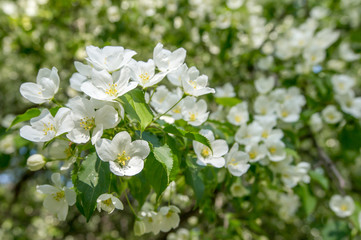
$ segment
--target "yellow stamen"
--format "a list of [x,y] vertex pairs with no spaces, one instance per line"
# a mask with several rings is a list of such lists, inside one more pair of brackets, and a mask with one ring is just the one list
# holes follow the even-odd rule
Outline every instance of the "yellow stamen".
[[274,154],[276,152],[276,148],[275,147],[271,147],[268,149],[271,154]]
[[84,117],[86,118],[82,118],[80,122],[80,127],[84,128],[85,130],[89,130],[93,128],[94,126],[95,128],[95,120],[94,118]]
[[248,153],[250,154],[249,155],[250,159],[255,159],[257,157],[257,153],[253,151]]
[[348,210],[348,206],[346,204],[342,204],[340,207],[341,210],[343,211],[347,211]]
[[236,115],[235,117],[235,121],[238,123],[241,122],[242,118],[240,115]]
[[54,125],[49,123],[48,125],[44,124],[44,128],[43,131],[45,135],[47,135],[49,131],[55,131]]
[[147,83],[149,81],[150,77],[151,76],[147,73],[143,73],[145,74],[140,74],[139,76],[142,81],[143,84]]
[[268,138],[269,135],[267,131],[264,131],[262,134],[263,139],[264,138]]
[[207,158],[210,154],[211,152],[209,148],[205,146],[205,148],[204,146],[201,152],[201,155],[205,158]]
[[231,165],[236,166],[239,164],[237,163],[235,158],[232,158],[228,164]]
[[290,114],[286,111],[282,111],[281,116],[285,118],[286,117]]
[[117,84],[109,84],[109,88],[105,91],[105,93],[111,96],[116,96],[118,92],[116,88],[117,86]]
[[112,201],[110,197],[109,199],[102,201],[102,203],[108,206],[110,206],[112,203]]
[[190,113],[190,121],[195,121],[197,117],[197,114],[192,113],[191,115]]
[[130,157],[126,155],[126,152],[124,151],[123,150],[122,154],[118,153],[118,157],[117,158],[118,162],[121,166],[125,166],[127,161],[131,160],[130,159]]
[[56,193],[54,193],[52,194],[53,198],[57,201],[59,201],[64,198],[65,194],[64,191],[60,191]]

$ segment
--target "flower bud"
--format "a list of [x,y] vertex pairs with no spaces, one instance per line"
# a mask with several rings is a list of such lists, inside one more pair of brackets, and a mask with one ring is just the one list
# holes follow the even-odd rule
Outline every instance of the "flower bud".
[[31,155],[27,160],[27,166],[29,170],[34,171],[40,170],[45,164],[46,163],[45,158],[43,155],[39,154],[33,154],[35,155]]
[[146,227],[143,221],[136,221],[134,225],[134,232],[135,236],[140,236],[144,234],[145,234],[146,230]]

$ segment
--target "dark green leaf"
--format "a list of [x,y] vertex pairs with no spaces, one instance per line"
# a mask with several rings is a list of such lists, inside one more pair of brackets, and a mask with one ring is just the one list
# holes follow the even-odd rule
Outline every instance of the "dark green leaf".
[[309,189],[309,186],[305,184],[300,184],[296,190],[301,199],[303,207],[307,216],[311,214],[314,211],[317,204],[317,199],[311,193]]
[[146,179],[153,188],[156,193],[157,193],[158,197],[161,195],[168,185],[168,176],[164,164],[160,163],[154,156],[153,153],[150,153],[145,163],[144,170],[143,169]]
[[200,134],[195,132],[188,132],[182,129],[181,129],[169,124],[165,124],[164,130],[165,132],[173,134],[177,136],[184,137],[188,138],[189,139],[197,141],[205,145],[211,149],[211,146],[209,141],[207,138]]
[[130,118],[135,120],[139,122],[141,127],[142,132],[149,124],[150,124],[153,119],[153,115],[148,105],[145,101],[144,97],[144,93],[139,89],[135,89],[131,91],[120,97],[124,104],[123,105],[125,109],[125,111],[130,117]]
[[85,216],[88,222],[95,209],[96,205],[96,201],[99,196],[104,193],[107,193],[109,189],[110,179],[110,175],[109,164],[100,160],[97,156],[96,153],[92,153],[86,157],[86,158],[81,164],[75,184],[76,189],[79,194],[80,203],[79,203],[83,210]]
[[186,183],[191,186],[194,191],[198,204],[199,203],[203,200],[205,188],[204,184],[200,175],[200,172],[195,169],[187,168],[186,172],[185,170],[185,175]]
[[130,189],[130,192],[137,200],[139,204],[139,207],[141,207],[144,203],[150,191],[150,186],[147,180],[143,171],[142,172],[134,176],[128,181],[128,185]]
[[40,115],[41,111],[37,108],[30,108],[32,109],[28,109],[25,113],[19,115],[15,118],[11,124],[8,129],[9,129],[16,124],[22,122],[27,121],[31,119]]

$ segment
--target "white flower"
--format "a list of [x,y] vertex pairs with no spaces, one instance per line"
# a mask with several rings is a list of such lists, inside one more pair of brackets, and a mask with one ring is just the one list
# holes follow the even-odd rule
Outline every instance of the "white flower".
[[285,220],[287,221],[288,220],[293,216],[294,216],[297,211],[300,205],[300,200],[298,196],[298,195],[291,193],[289,194],[280,194],[277,198],[277,202],[280,207],[279,212],[280,217]]
[[137,233],[140,235],[151,232],[154,234],[158,234],[160,231],[160,218],[159,214],[153,211],[141,211],[139,217],[141,220],[136,222],[135,231]]
[[167,240],[188,240],[190,239],[195,240],[199,239],[194,237],[190,238],[190,235],[191,237],[189,230],[188,230],[184,228],[181,228],[176,231],[178,232],[172,232],[167,235]]
[[126,65],[136,53],[135,51],[126,49],[120,46],[107,46],[101,49],[97,47],[93,46],[87,46],[86,51],[89,58],[86,58],[87,62],[97,70],[102,71],[100,70],[105,70],[109,72],[113,72],[120,69]]
[[322,110],[322,116],[325,122],[331,124],[335,124],[342,120],[343,114],[338,111],[334,105],[328,105],[327,107]]
[[110,74],[105,70],[99,71],[92,69],[92,76],[90,80],[83,82],[80,89],[86,94],[91,97],[95,99],[107,101],[113,101],[120,96],[121,96],[137,87],[138,83],[134,81],[129,81],[130,77],[130,70],[127,68],[123,68],[122,70],[114,72],[115,73]]
[[124,131],[115,135],[112,140],[101,138],[103,139],[98,140],[95,146],[96,147],[96,151],[101,160],[108,162],[110,166],[110,170],[116,175],[121,176],[132,176],[137,174],[143,170],[144,164],[144,159],[149,155],[150,151],[149,145],[146,141],[142,140],[137,140],[132,142],[129,133]]
[[229,112],[227,116],[228,121],[232,124],[237,126],[241,126],[243,124],[247,123],[249,119],[248,106],[247,102],[242,102],[232,107]]
[[260,120],[257,120],[257,121],[262,128],[261,139],[265,141],[269,139],[277,140],[281,140],[282,139],[284,135],[282,130],[280,129],[274,129],[272,128],[276,126],[276,120],[274,119],[264,119]]
[[74,205],[76,201],[76,195],[75,191],[66,187],[62,187],[61,183],[60,178],[61,177],[59,173],[53,173],[51,178],[55,186],[47,185],[43,185],[37,186],[37,191],[47,195],[43,203],[44,207],[50,211],[51,213],[56,214],[59,220],[64,221],[66,218],[68,211],[68,206]]
[[266,156],[267,152],[267,149],[265,145],[263,144],[253,143],[249,145],[247,145],[245,149],[249,156],[250,162],[256,162],[262,159]]
[[208,83],[208,76],[204,75],[199,75],[199,72],[197,68],[193,67],[192,67],[188,69],[187,73],[188,77],[182,78],[182,84],[184,92],[189,95],[197,97],[203,95],[211,93],[215,93],[215,90],[212,88],[206,87]]
[[331,81],[333,85],[333,90],[338,94],[345,94],[349,92],[355,84],[355,79],[349,76],[342,74],[338,75],[336,75],[332,76]]
[[222,168],[225,164],[225,159],[221,156],[224,156],[228,151],[228,146],[225,140],[215,140],[213,133],[213,132],[207,129],[202,129],[199,133],[206,137],[209,141],[211,145],[212,149],[212,150],[206,146],[199,142],[195,141],[193,141],[193,148],[197,156],[197,164],[202,165],[200,166],[205,166],[208,164],[210,164],[217,168]]
[[20,87],[20,92],[23,97],[32,102],[37,104],[41,104],[50,101],[58,91],[59,87],[60,80],[58,74],[58,70],[53,66],[52,70],[45,68],[40,69],[37,76],[36,83],[23,83]]
[[0,152],[7,154],[11,154],[15,152],[16,150],[15,142],[15,138],[14,135],[6,135],[5,137],[0,140]]
[[144,88],[146,88],[154,85],[158,83],[164,78],[166,74],[164,73],[159,73],[155,74],[155,65],[153,60],[149,58],[148,62],[138,61],[132,61],[130,65],[131,71],[132,69],[131,75],[132,79],[138,82],[138,84]]
[[228,154],[227,154],[225,158],[226,160],[226,166],[231,174],[238,177],[241,176],[249,170],[250,164],[248,164],[249,159],[249,155],[246,153],[242,151],[238,151],[238,147],[239,147],[237,143],[235,143],[232,147]]
[[97,208],[99,212],[102,210],[106,211],[109,214],[113,212],[115,208],[116,209],[123,210],[124,208],[122,202],[116,197],[111,194],[103,193],[105,194],[101,194],[97,199]]
[[242,5],[244,1],[245,0],[227,0],[226,5],[227,3],[228,8],[233,9],[233,10],[237,9],[242,6]]
[[69,100],[67,106],[72,109],[72,118],[74,122],[74,128],[66,135],[70,140],[76,143],[85,143],[89,141],[90,137],[90,133],[92,133],[92,137],[91,139],[93,144],[102,136],[103,130],[113,128],[119,123],[120,119],[118,113],[112,106],[108,105],[104,105],[99,109],[95,111],[95,105],[92,101],[85,98],[80,97],[76,97]]
[[342,111],[351,115],[356,118],[361,118],[361,97],[359,97],[355,98],[355,93],[351,90],[349,90],[346,94],[338,95],[335,96],[335,98],[341,106]]
[[264,95],[260,95],[255,99],[254,104],[254,110],[258,115],[255,116],[255,118],[260,119],[276,119],[275,112],[278,105],[269,97]]
[[249,190],[244,187],[239,181],[235,182],[231,185],[231,186],[230,190],[233,197],[242,197],[248,194],[249,194]]
[[75,60],[74,65],[75,67],[78,72],[73,74],[70,79],[70,87],[78,91],[81,91],[81,84],[87,80],[91,78],[92,71],[92,67],[90,65],[86,65],[80,62],[76,61]]
[[248,145],[252,144],[257,143],[261,140],[262,128],[259,123],[255,121],[248,125],[245,124],[240,127],[237,131],[235,135],[235,139],[239,144]]
[[172,106],[173,108],[167,113],[169,114],[175,119],[180,119],[183,117],[182,114],[182,108],[184,100],[181,100],[176,106],[175,104],[182,98],[183,94],[183,93],[179,87],[171,92],[165,87],[166,86],[160,85],[156,90],[152,97],[151,101],[151,105],[157,112],[162,114],[169,110]]
[[163,44],[159,43],[158,43],[154,49],[153,53],[153,57],[155,64],[161,72],[168,72],[176,69],[181,66],[184,62],[186,55],[186,50],[182,48],[180,48],[172,52],[168,50],[163,48]]
[[32,154],[27,160],[27,166],[29,170],[34,171],[40,170],[40,169],[44,167],[45,163],[46,163],[45,158],[43,155],[39,154]]
[[308,176],[308,172],[310,168],[310,164],[306,162],[301,162],[296,165],[291,165],[293,159],[292,157],[288,155],[283,161],[277,162],[272,162],[272,164],[270,164],[270,168],[276,173],[280,173],[282,181],[288,188],[292,188],[294,187],[301,181],[305,183],[309,183],[310,181],[310,177]]
[[235,97],[236,95],[234,91],[234,88],[232,84],[231,83],[227,83],[220,87],[216,87],[216,90],[215,97],[219,98],[228,97]]
[[196,98],[187,96],[183,101],[182,110],[182,114],[185,121],[194,126],[199,126],[207,120],[209,113],[208,111],[207,113],[207,103],[202,99],[197,102],[196,103]]
[[344,42],[340,44],[339,48],[339,52],[341,59],[342,59],[349,62],[354,61],[360,58],[360,54],[355,54],[352,50],[349,43]]
[[353,199],[349,196],[347,196],[333,195],[330,201],[329,205],[333,212],[335,212],[336,215],[342,218],[347,217],[352,215],[355,209],[355,205]]
[[275,78],[272,76],[268,77],[262,77],[255,80],[255,86],[257,90],[259,93],[264,94],[272,90],[272,89],[275,85]]
[[268,150],[267,155],[270,160],[276,162],[284,160],[286,156],[285,145],[282,141],[273,139],[271,138],[272,139],[268,139],[265,143],[267,150]]
[[287,122],[297,122],[300,116],[301,108],[292,101],[289,102],[287,102],[281,105],[277,108],[277,115],[282,121]]
[[167,74],[167,77],[170,82],[174,85],[180,87],[182,87],[182,79],[189,78],[188,73],[188,68],[186,64],[182,64],[182,65],[175,70],[174,70]]
[[29,124],[32,126],[26,125],[20,129],[20,136],[28,140],[35,142],[46,142],[51,140],[55,137],[72,130],[74,126],[74,124],[71,118],[71,113],[70,109],[66,108],[60,108],[57,113],[55,117],[51,115],[48,109],[44,109],[39,116],[31,119]]
[[165,232],[169,232],[173,227],[174,229],[178,227],[180,220],[180,218],[178,214],[180,213],[180,210],[175,206],[171,206],[160,207],[158,215],[160,216],[160,231]]
[[320,115],[320,113],[314,113],[311,117],[309,121],[309,124],[312,130],[312,131],[317,132],[318,132],[323,128],[323,124],[322,119]]

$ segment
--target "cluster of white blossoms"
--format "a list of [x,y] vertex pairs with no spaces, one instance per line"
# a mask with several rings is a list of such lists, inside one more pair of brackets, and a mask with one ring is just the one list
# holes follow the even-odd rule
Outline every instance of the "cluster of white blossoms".
[[326,56],[326,50],[337,40],[339,36],[339,32],[334,30],[330,28],[325,28],[320,30],[316,32],[319,24],[317,20],[313,18],[309,18],[307,21],[298,27],[294,27],[289,29],[288,30],[283,38],[279,38],[275,43],[276,49],[275,55],[279,58],[285,60],[295,57],[302,56],[304,63],[296,65],[296,70],[303,72],[305,68],[307,72],[314,66],[320,63],[325,60]]
[[[49,143],[47,158],[55,160],[67,160],[60,170],[65,171],[75,162],[79,154],[83,154],[70,145],[91,143],[100,159],[109,163],[110,172],[118,176],[133,176],[141,172],[144,167],[144,162],[151,150],[147,141],[143,140],[132,141],[131,135],[126,131],[115,131],[119,124],[126,116],[122,102],[118,98],[138,87],[145,89],[152,87],[149,95],[146,91],[145,98],[157,115],[153,121],[162,117],[169,121],[183,119],[193,126],[199,126],[208,119],[207,105],[205,101],[195,98],[210,93],[215,93],[214,89],[207,87],[208,79],[207,75],[201,75],[195,67],[188,68],[184,62],[186,55],[186,50],[180,48],[172,52],[166,49],[159,42],[154,49],[153,58],[145,62],[132,59],[136,52],[122,47],[105,47],[101,49],[93,46],[87,46],[86,51],[87,55],[86,64],[75,61],[75,67],[78,72],[74,73],[70,79],[70,86],[79,94],[68,100],[66,104],[58,109],[55,115],[45,108],[41,111],[40,115],[31,119],[30,124],[23,126],[20,130],[20,135],[29,141]],[[41,69],[37,77],[37,83],[23,83],[20,89],[21,94],[30,101],[37,104],[48,103],[52,101],[58,104],[54,97],[59,89],[60,79],[56,68],[50,69]],[[60,174],[55,174],[52,178],[57,187],[38,186],[39,191],[48,195],[44,202],[44,206],[56,214],[60,220],[64,220],[67,214],[68,205],[73,205],[75,201],[75,192],[67,188],[60,188]],[[158,213],[151,212],[147,213],[143,212],[139,218],[148,219],[157,216],[152,226],[147,220],[141,226],[139,221],[136,226],[145,227],[141,232],[166,232],[178,225],[180,210],[174,206],[160,208]],[[196,155],[200,157],[199,164],[204,165],[209,163],[217,167],[225,166],[225,160],[222,156],[228,152],[228,144],[223,140],[214,140],[213,133],[202,132],[211,142],[213,151],[197,142],[194,143]],[[97,198],[97,209],[110,213],[117,209],[123,209],[123,205],[118,198],[109,193],[104,193]],[[36,154],[28,159],[28,166],[31,171],[42,169],[47,161],[42,155]],[[165,78],[177,88],[170,92],[164,85],[157,86]],[[113,130],[103,134],[108,129]]]
[[138,219],[135,223],[134,228],[135,234],[138,236],[148,233],[152,232],[153,234],[157,234],[161,231],[164,232],[168,232],[172,229],[178,227],[180,220],[179,214],[180,212],[179,208],[173,205],[161,207],[158,212],[152,210],[152,204],[145,204],[142,209],[138,217]]

